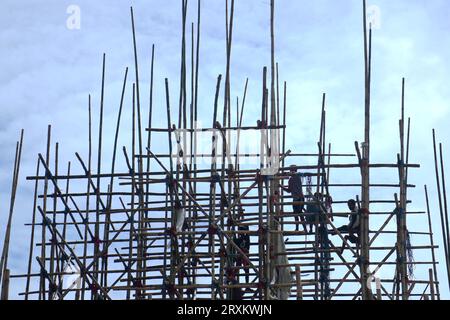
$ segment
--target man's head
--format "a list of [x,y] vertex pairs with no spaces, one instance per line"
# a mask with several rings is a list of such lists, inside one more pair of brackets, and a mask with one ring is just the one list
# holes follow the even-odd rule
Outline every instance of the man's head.
[[348,208],[352,211],[355,211],[356,207],[356,201],[353,199],[351,199],[347,201]]
[[290,173],[296,173],[297,171],[297,167],[295,165],[291,165],[290,168]]

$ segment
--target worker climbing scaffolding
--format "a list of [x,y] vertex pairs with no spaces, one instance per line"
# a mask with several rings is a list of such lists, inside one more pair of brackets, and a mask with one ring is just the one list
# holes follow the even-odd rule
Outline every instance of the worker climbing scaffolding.
[[313,195],[309,197],[309,201],[307,202],[306,213],[306,221],[309,226],[309,233],[312,234],[313,232],[314,226],[318,226],[320,221],[323,217],[321,216],[322,210],[321,205],[322,195],[318,192],[317,192]]
[[239,269],[241,266],[245,274],[245,279],[246,283],[249,283],[250,279],[249,263],[246,257],[250,252],[250,243],[249,228],[246,224],[238,227],[238,233],[239,231],[237,238],[235,238],[235,243],[241,250],[243,254],[237,253],[236,261],[236,265]]
[[295,220],[296,224],[296,231],[300,230],[299,229],[299,221],[303,224],[304,231],[307,232],[307,228],[305,222],[306,220],[304,214],[303,216],[304,204],[305,198],[303,192],[302,180],[301,175],[297,173],[297,169],[295,165],[290,166],[290,177],[288,181],[288,185],[287,187],[280,185],[283,189],[291,194],[293,203],[292,206]]
[[[349,219],[349,223],[338,228],[337,229],[339,233],[344,234],[344,240],[340,250],[341,255],[344,251],[346,246],[346,242],[348,241],[358,246],[359,245],[360,223],[360,214],[362,213],[362,209],[357,209],[356,201],[353,199],[349,199],[347,202],[348,209],[350,210]],[[333,231],[329,231],[334,235],[338,234]]]

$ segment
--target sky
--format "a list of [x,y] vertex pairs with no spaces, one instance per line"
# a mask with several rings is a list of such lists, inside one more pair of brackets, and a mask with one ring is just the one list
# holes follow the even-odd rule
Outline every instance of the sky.
[[[88,94],[92,95],[95,124],[100,99],[102,54],[106,52],[105,117],[105,154],[111,151],[115,121],[125,67],[130,67],[130,80],[134,75],[134,67],[129,6],[134,7],[139,57],[143,105],[148,105],[151,47],[155,43],[155,127],[165,126],[164,78],[169,78],[172,100],[176,105],[179,80],[180,58],[181,2],[177,0],[113,0],[103,1],[71,0],[3,0],[0,12],[0,105],[3,111],[0,120],[0,200],[5,204],[0,212],[0,240],[4,237],[15,147],[21,128],[25,129],[24,150],[13,227],[10,258],[12,273],[24,272],[30,230],[23,225],[31,220],[33,183],[24,178],[34,173],[38,153],[45,151],[47,125],[51,123],[53,142],[60,142],[60,162],[73,161],[76,150],[86,156]],[[411,140],[410,163],[421,163],[421,168],[412,170],[409,181],[418,188],[410,192],[413,208],[423,212],[425,208],[423,185],[428,184],[439,266],[438,270],[442,296],[449,299],[437,202],[432,149],[432,128],[436,129],[438,139],[444,145],[444,157],[448,160],[450,93],[448,86],[450,44],[448,40],[450,4],[445,0],[369,0],[370,16],[374,21],[372,78],[371,161],[380,163],[395,162],[399,150],[398,125],[400,110],[402,77],[406,78],[406,117],[411,117]],[[364,130],[364,74],[362,24],[362,0],[342,0],[291,1],[277,0],[276,5],[276,59],[279,64],[280,80],[287,82],[287,147],[297,153],[316,151],[322,94],[327,93],[327,138],[335,152],[354,153],[354,141],[362,141]],[[254,125],[260,113],[262,68],[270,65],[269,0],[236,1],[231,67],[231,96],[242,98],[245,81],[249,77],[249,85],[244,124]],[[199,112],[201,121],[210,124],[217,75],[225,73],[225,2],[220,0],[203,0],[199,81]],[[396,174],[374,171],[371,178],[377,182],[396,179]],[[188,31],[191,23],[196,21],[196,1],[188,1]],[[410,231],[427,231],[425,221],[412,217]],[[331,172],[336,182],[342,181],[346,174]],[[79,25],[73,23],[74,8],[79,10]],[[131,122],[124,119],[123,132],[129,131]],[[13,284],[12,295],[20,291],[20,284]],[[125,134],[119,143],[128,144],[130,138]],[[130,87],[126,96],[130,102]],[[382,194],[375,190],[374,197]]]

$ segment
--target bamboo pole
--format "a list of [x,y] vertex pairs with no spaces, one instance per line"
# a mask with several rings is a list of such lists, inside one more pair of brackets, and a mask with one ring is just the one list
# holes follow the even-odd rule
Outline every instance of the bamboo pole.
[[441,192],[441,186],[440,182],[438,160],[436,142],[435,130],[433,128],[433,143],[434,155],[435,173],[437,189],[437,192],[439,207],[441,221],[442,233],[444,248],[445,259],[447,270],[447,280],[450,289],[450,267],[449,248],[449,244],[447,240],[449,236],[448,233],[448,225],[445,219],[445,214],[443,208]]
[[361,167],[362,181],[362,188],[361,192],[362,198],[362,208],[367,211],[361,216],[361,229],[360,242],[361,246],[360,259],[361,285],[362,299],[369,300],[372,298],[372,294],[368,285],[369,270],[368,269],[370,261],[369,238],[368,234],[369,228],[369,217],[368,212],[370,212],[370,166],[369,168],[370,160],[370,106],[371,86],[370,82],[371,68],[371,29],[369,32],[369,46],[367,43],[367,23],[366,0],[363,0],[363,25],[364,41],[365,75],[365,122],[363,151]]
[[[41,253],[40,259],[45,261],[46,255],[46,248],[45,244],[46,236],[46,230],[44,226],[44,220],[42,220],[41,241],[42,242]],[[51,132],[51,127],[49,124],[47,134],[47,147],[46,152],[45,165],[48,166],[50,162],[50,154]],[[47,204],[48,180],[47,170],[45,174],[43,197],[43,204],[42,204],[44,212],[46,212]],[[44,290],[45,292],[45,278],[42,274],[40,278],[39,293],[39,299],[46,300]]]
[[[26,277],[25,296],[25,300],[28,300],[29,296],[30,285],[31,277],[32,259],[34,250],[34,239],[36,223],[37,198],[39,182],[38,180],[35,180],[35,183],[33,197],[33,207],[31,225],[31,230],[29,250],[28,261],[27,273]],[[39,175],[40,166],[40,162],[38,159],[36,166],[36,175]]]
[[9,300],[9,294],[10,276],[10,271],[9,269],[5,269],[3,275],[3,280],[1,286],[1,296],[0,300],[6,301],[4,300]]
[[297,294],[297,300],[303,300],[303,286],[301,276],[301,268],[300,266],[296,266],[295,273],[296,271],[296,276]]
[[[428,224],[430,239],[430,243],[432,247],[434,247],[434,236],[432,226],[432,222],[430,209],[428,193],[427,187],[425,184],[424,188],[426,201]],[[437,282],[438,280],[436,262],[435,248],[432,248],[431,251],[433,265],[434,278]],[[438,285],[436,286],[437,300],[440,300],[440,290]]]
[[13,173],[11,185],[11,191],[9,209],[7,224],[3,245],[1,257],[0,262],[0,281],[2,284],[2,296],[3,300],[6,300],[8,296],[9,278],[8,260],[9,256],[9,248],[10,244],[11,232],[14,210],[18,182],[20,171],[20,167],[22,151],[24,130],[22,128],[20,139],[16,144],[16,151],[15,156]]

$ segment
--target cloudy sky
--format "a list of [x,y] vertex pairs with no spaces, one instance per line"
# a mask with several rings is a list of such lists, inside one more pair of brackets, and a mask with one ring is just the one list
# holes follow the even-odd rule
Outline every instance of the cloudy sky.
[[[52,124],[53,142],[60,142],[60,163],[73,160],[75,150],[86,155],[88,94],[92,94],[94,114],[99,107],[102,53],[106,53],[105,152],[109,152],[125,67],[130,67],[130,78],[134,73],[129,7],[134,6],[142,88],[148,89],[151,45],[156,44],[155,77],[155,127],[165,125],[164,78],[170,79],[172,101],[177,101],[181,20],[181,6],[179,0],[117,0],[99,1],[77,0],[2,0],[0,14],[0,105],[3,113],[0,119],[0,201],[5,204],[0,212],[0,235],[3,240],[15,144],[21,129],[25,129],[24,151],[11,247],[10,265],[14,273],[24,272],[29,229],[22,226],[30,219],[32,207],[31,199],[33,186],[25,177],[34,173],[37,153],[44,152],[47,124]],[[431,130],[435,128],[448,158],[450,95],[447,78],[450,73],[450,44],[448,40],[450,5],[447,0],[369,0],[376,27],[373,36],[372,162],[395,162],[399,148],[398,121],[400,116],[401,78],[406,77],[406,115],[412,122],[410,162],[422,164],[421,168],[411,171],[410,182],[418,187],[410,193],[414,208],[425,210],[423,185],[428,184],[431,194],[431,207],[440,263],[438,267],[442,293],[450,299],[447,288],[433,167]],[[327,137],[334,150],[344,153],[354,153],[353,142],[363,140],[364,93],[363,70],[362,7],[361,0],[336,0],[296,1],[278,0],[276,6],[276,58],[280,67],[280,80],[287,81],[288,91],[287,144],[295,153],[316,151],[322,93],[327,93]],[[244,123],[250,125],[255,123],[259,116],[262,67],[270,64],[269,0],[236,0],[235,23],[231,67],[231,97],[242,97],[245,78],[249,77],[249,90]],[[210,123],[216,76],[225,72],[225,35],[224,0],[203,0],[199,102],[201,120]],[[69,28],[68,23],[73,5],[80,9],[80,28]],[[196,1],[189,1],[188,26],[196,19]],[[409,226],[412,231],[427,231],[424,223],[418,222]],[[142,90],[142,104],[148,105],[148,90]],[[385,174],[375,175],[373,180],[380,181]],[[13,285],[13,295],[22,289]],[[124,124],[124,133],[131,126]]]

